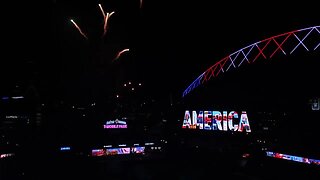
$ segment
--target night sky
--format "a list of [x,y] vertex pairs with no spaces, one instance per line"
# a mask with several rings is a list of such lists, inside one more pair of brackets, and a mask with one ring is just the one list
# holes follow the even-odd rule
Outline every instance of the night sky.
[[[262,138],[271,136],[270,147],[280,148],[278,152],[319,159],[320,143],[313,137],[319,137],[319,127],[315,125],[320,112],[311,110],[311,98],[320,98],[319,78],[320,56],[320,47],[315,51],[306,51],[301,45],[294,54],[285,56],[279,52],[274,58],[265,60],[261,58],[255,63],[245,65],[211,79],[182,98],[183,91],[202,73],[218,61],[230,54],[244,47],[269,37],[291,31],[320,25],[319,6],[317,1],[294,1],[264,0],[232,1],[144,0],[140,8],[140,0],[49,0],[42,2],[26,0],[2,3],[1,20],[0,101],[0,114],[3,120],[0,124],[0,132],[7,136],[0,136],[0,147],[17,149],[17,163],[11,163],[13,177],[18,177],[19,173],[27,177],[40,172],[45,178],[49,174],[60,179],[88,174],[92,177],[109,177],[109,167],[104,164],[78,163],[78,157],[65,161],[54,156],[61,146],[71,146],[74,151],[86,157],[86,153],[105,144],[156,142],[162,138],[169,142],[167,151],[163,151],[170,161],[166,164],[160,163],[156,166],[150,166],[148,161],[147,166],[118,166],[127,173],[128,168],[144,175],[145,169],[155,169],[156,179],[160,178],[158,169],[165,170],[162,177],[171,174],[165,169],[172,169],[177,175],[176,167],[182,167],[184,175],[188,175],[187,163],[198,164],[188,158],[190,152],[195,155],[196,162],[208,162],[224,153],[224,149],[246,145],[240,139],[245,136],[238,136],[201,131],[185,131],[181,128],[185,110],[208,111],[247,111],[252,129],[252,137]],[[107,131],[101,126],[109,120],[120,119],[127,118],[128,130]],[[105,12],[115,12],[108,21],[108,30],[103,37],[103,15],[99,8],[100,2]],[[226,163],[221,167],[223,175],[234,168],[224,158],[227,154],[217,158]],[[252,155],[254,162],[250,166],[264,169],[259,160],[255,160],[255,153],[262,152],[259,147]],[[86,35],[88,39],[84,38],[72,24],[71,19],[75,21]],[[4,124],[13,121],[6,116],[18,116],[16,124]],[[127,48],[131,49],[114,60],[118,52]],[[179,161],[173,158],[179,165],[170,162],[177,152]],[[207,160],[205,156],[208,151],[214,155]],[[270,131],[261,131],[263,126],[270,127]],[[17,100],[12,96],[23,96],[26,98]],[[315,42],[320,43],[320,33],[316,37]],[[251,176],[251,169],[242,169]],[[269,173],[268,169],[262,171],[261,175]],[[271,173],[272,177],[278,177],[278,173]],[[232,160],[238,163],[238,158]],[[108,163],[112,167],[114,162]]]
[[[316,5],[311,3],[280,4],[272,1],[261,1],[254,3],[225,1],[217,3],[208,1],[201,2],[191,1],[158,1],[144,0],[141,8],[138,0],[72,1],[63,1],[55,0],[45,4],[37,4],[32,2],[14,3],[8,6],[11,10],[2,16],[4,19],[3,50],[1,66],[1,79],[4,84],[3,92],[8,91],[17,84],[24,86],[32,84],[36,87],[39,94],[44,98],[56,98],[72,101],[89,102],[99,99],[105,99],[115,95],[122,87],[123,83],[130,81],[143,84],[147,94],[160,99],[166,97],[171,93],[174,97],[179,98],[184,90],[191,82],[211,65],[226,55],[254,42],[274,35],[293,30],[318,25],[320,21],[317,17]],[[101,37],[103,30],[103,16],[98,6],[100,2],[106,12],[116,11],[114,15],[109,19],[106,37]],[[73,18],[81,28],[88,35],[88,40],[83,37],[69,20]],[[123,54],[120,58],[113,62],[114,58],[119,51],[129,47],[129,52]]]
[[[52,158],[52,152],[65,144],[82,152],[107,143],[114,144],[144,142],[168,138],[168,156],[182,153],[181,167],[186,167],[184,162],[189,162],[189,149],[195,152],[197,160],[203,160],[206,151],[200,151],[191,138],[188,144],[187,139],[196,134],[184,134],[181,127],[185,110],[210,111],[247,111],[250,118],[254,136],[259,137],[259,129],[254,127],[269,126],[267,121],[274,122],[270,127],[271,131],[262,132],[261,137],[277,131],[271,138],[280,136],[277,146],[287,149],[295,155],[312,154],[319,160],[319,143],[315,142],[319,129],[316,125],[320,111],[311,111],[311,99],[320,98],[319,88],[320,47],[315,51],[306,51],[301,45],[294,54],[285,56],[280,52],[272,59],[260,59],[255,63],[237,68],[211,79],[182,98],[183,91],[202,73],[221,59],[244,47],[269,37],[291,31],[320,25],[319,6],[317,1],[245,1],[236,1],[141,0],[122,0],[48,0],[41,3],[31,0],[2,2],[1,21],[0,99],[0,110],[4,120],[0,125],[5,135],[7,130],[13,138],[12,143],[0,138],[0,145],[17,147],[21,138],[22,176],[29,168],[30,174],[41,172],[44,176],[68,177],[63,173],[74,167],[69,177],[81,176],[85,173],[95,176],[98,169],[109,178],[108,166],[91,166],[96,171],[86,171],[91,164],[83,166],[72,160],[77,166],[59,160],[55,163],[43,163],[42,155]],[[128,131],[105,131],[101,126],[109,120],[120,119],[126,117],[128,124]],[[226,146],[230,142],[213,132],[214,140],[200,133],[194,137],[215,147],[218,157],[224,148],[210,143],[220,139]],[[105,12],[116,12],[109,18],[107,33],[103,36],[103,15],[99,8],[100,2]],[[26,124],[11,130],[11,125],[4,122],[16,121],[5,116],[17,116],[17,122]],[[166,167],[176,170],[176,164],[160,164],[151,169],[157,170]],[[70,19],[75,21],[86,35],[87,39],[81,35]],[[118,52],[126,48],[131,49],[115,60]],[[320,43],[320,34],[313,34],[315,42]],[[263,168],[258,160],[251,165]],[[227,164],[221,168],[227,170],[234,169]],[[144,175],[144,171],[134,168],[132,170]],[[25,96],[17,100],[12,96]],[[237,140],[237,144],[247,144]],[[39,157],[39,161],[34,161],[34,157]],[[250,169],[241,169],[249,173]],[[57,164],[64,165],[57,169]]]

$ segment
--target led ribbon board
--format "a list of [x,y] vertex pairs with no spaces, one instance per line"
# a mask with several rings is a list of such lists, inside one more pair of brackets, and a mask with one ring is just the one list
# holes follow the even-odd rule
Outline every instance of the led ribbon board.
[[312,159],[310,158],[297,156],[285,154],[280,153],[276,152],[266,151],[266,155],[269,157],[277,158],[279,159],[283,159],[287,160],[294,161],[302,163],[317,165],[320,165],[320,160],[316,159]]

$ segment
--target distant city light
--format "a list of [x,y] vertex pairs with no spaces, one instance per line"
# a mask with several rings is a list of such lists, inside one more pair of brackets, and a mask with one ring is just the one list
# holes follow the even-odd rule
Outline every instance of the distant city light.
[[134,91],[134,88],[132,88],[132,91]]
[[120,144],[117,146],[122,147],[126,146],[126,144]]
[[6,96],[5,96],[1,98],[3,99],[1,100],[8,100],[10,98]]
[[125,87],[128,85],[124,84]]
[[131,83],[132,82],[128,82],[129,86]]
[[60,150],[63,151],[71,150],[71,148],[69,147],[61,147]]
[[143,84],[139,83],[138,85],[141,86]]
[[315,110],[320,110],[320,98],[315,98],[310,101],[312,101],[311,106],[312,104],[312,110],[317,111]]
[[6,119],[17,119],[19,117],[15,115],[9,115],[11,116],[6,116]]
[[116,95],[117,98],[119,98],[119,95]]
[[12,99],[23,99],[25,97],[23,96],[13,96]]
[[13,153],[7,153],[5,154],[0,154],[0,159],[5,158],[16,155]]

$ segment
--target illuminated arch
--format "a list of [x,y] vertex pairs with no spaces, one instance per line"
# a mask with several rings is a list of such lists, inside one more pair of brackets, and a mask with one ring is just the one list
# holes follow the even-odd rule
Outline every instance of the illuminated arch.
[[[311,34],[315,34],[320,37],[320,26],[314,26],[306,28],[292,31],[281,34],[267,38],[263,40],[256,42],[238,50],[239,51],[234,52],[220,60],[213,65],[204,72],[197,78],[185,89],[183,93],[183,97],[200,85],[214,77],[216,77],[222,72],[227,72],[231,68],[236,68],[240,66],[244,63],[248,63],[249,64],[255,62],[258,58],[262,57],[265,59],[272,58],[278,52],[285,54],[283,55],[292,54],[299,46],[308,51],[313,51],[320,47],[320,38],[313,43],[307,42],[312,37]],[[294,45],[293,40],[295,43]]]

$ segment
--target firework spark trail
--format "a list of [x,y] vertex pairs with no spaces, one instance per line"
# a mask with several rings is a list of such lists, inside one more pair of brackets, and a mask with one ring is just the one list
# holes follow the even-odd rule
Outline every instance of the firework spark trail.
[[98,4],[104,18],[106,17],[104,16],[106,16],[104,11],[101,5],[102,4]]
[[104,8],[103,10],[101,3],[100,5],[99,3],[98,5],[102,13],[104,20],[103,33],[102,37],[104,37],[107,31],[107,26],[108,20],[111,16],[112,15],[115,13],[113,12],[105,14]]
[[140,10],[142,8],[143,0],[140,0]]
[[113,12],[109,13],[106,14],[104,24],[104,30],[103,35],[104,37],[107,31],[107,27],[108,19],[114,14],[114,10]]
[[88,39],[86,35],[85,35],[77,24],[71,19],[71,21],[78,30],[79,31],[81,35],[87,39]]
[[123,50],[119,52],[114,60],[115,62],[124,52],[128,52],[130,50],[128,49],[123,49]]

